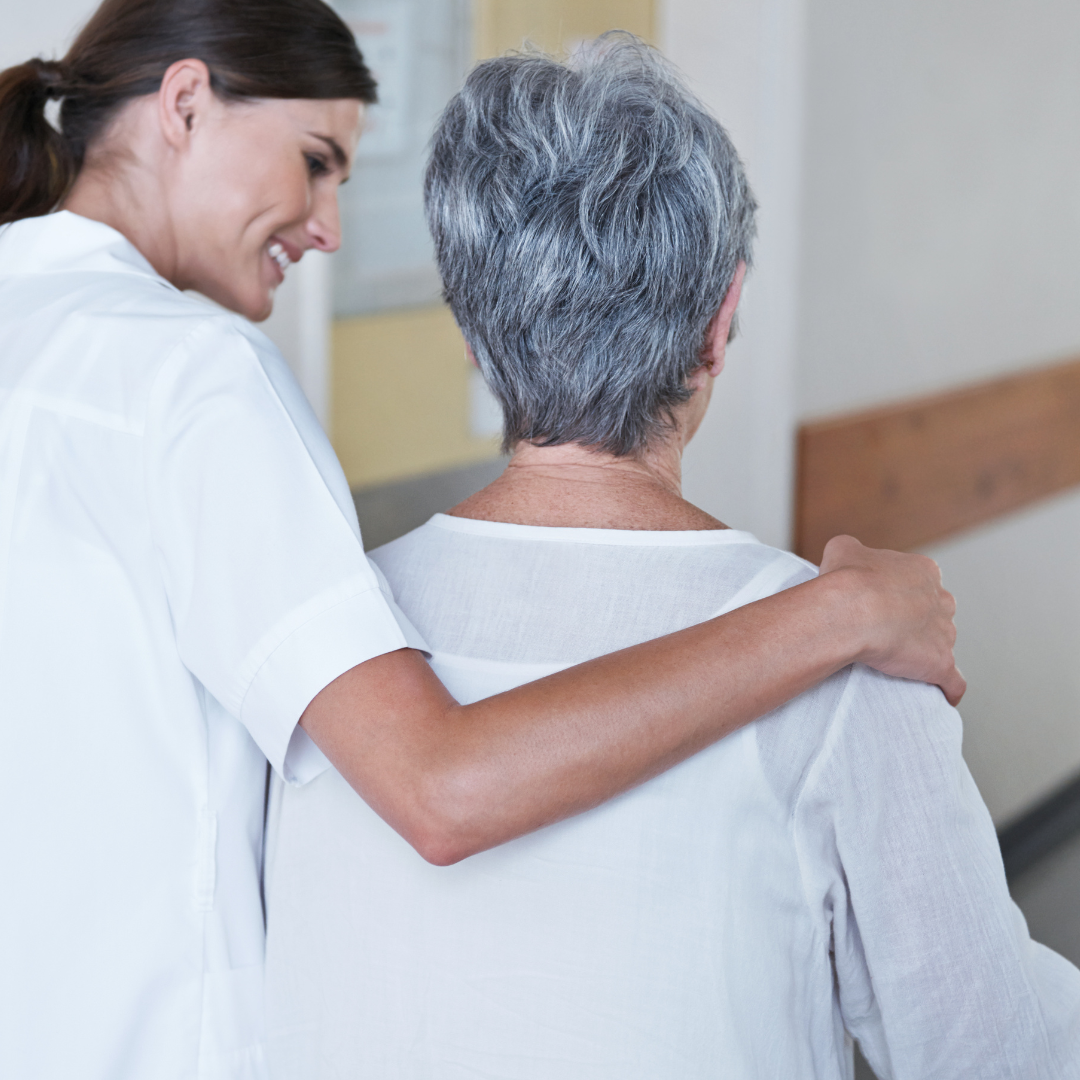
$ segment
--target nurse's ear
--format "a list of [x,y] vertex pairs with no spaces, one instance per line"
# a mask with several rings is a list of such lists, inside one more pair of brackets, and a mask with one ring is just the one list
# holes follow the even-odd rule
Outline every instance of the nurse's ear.
[[185,59],[172,64],[164,74],[158,96],[158,115],[165,141],[174,149],[180,151],[186,149],[191,137],[208,110],[216,102],[208,67],[203,61],[195,59]]

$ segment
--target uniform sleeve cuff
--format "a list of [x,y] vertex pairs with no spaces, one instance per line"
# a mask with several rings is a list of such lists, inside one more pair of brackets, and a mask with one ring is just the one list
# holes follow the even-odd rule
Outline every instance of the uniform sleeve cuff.
[[394,601],[376,586],[338,602],[313,616],[287,636],[260,666],[245,695],[240,717],[284,782],[294,785],[308,783],[331,765],[298,724],[301,715],[317,694],[346,671],[372,658],[407,647],[429,652],[426,643]]

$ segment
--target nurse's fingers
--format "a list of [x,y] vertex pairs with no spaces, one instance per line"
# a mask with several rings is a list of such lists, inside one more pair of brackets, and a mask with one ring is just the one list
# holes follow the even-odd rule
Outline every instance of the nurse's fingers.
[[851,536],[834,537],[825,548],[821,569],[822,574],[838,574],[847,580],[853,597],[849,615],[863,644],[857,659],[890,675],[939,685],[952,705],[958,704],[966,689],[966,682],[956,666],[954,652],[956,599],[943,587],[939,565],[926,556],[867,547]]

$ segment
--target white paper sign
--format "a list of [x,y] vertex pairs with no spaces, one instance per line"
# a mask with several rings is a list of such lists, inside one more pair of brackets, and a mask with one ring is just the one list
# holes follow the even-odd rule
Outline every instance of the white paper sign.
[[355,35],[364,59],[378,83],[378,103],[367,108],[365,132],[358,147],[357,157],[362,159],[385,158],[401,154],[407,147],[409,107],[409,89],[412,67],[413,42],[411,32],[412,4],[399,1],[363,5],[360,13],[346,20]]

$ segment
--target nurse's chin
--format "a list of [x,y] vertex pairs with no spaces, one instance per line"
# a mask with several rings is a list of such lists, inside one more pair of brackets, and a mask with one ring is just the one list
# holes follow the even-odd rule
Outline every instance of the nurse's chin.
[[245,313],[246,317],[253,322],[261,322],[265,320],[272,314],[276,295],[277,286],[271,286],[263,303],[257,312]]
[[267,319],[272,313],[274,305],[277,283],[269,284],[263,283],[259,291],[246,296],[232,296],[227,306],[251,322],[258,323]]

